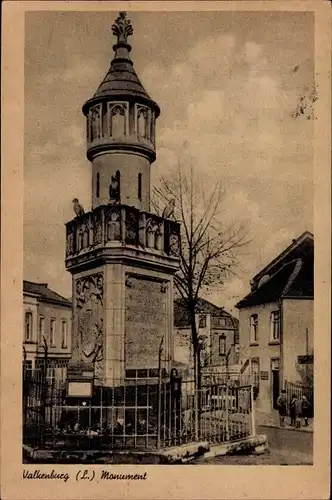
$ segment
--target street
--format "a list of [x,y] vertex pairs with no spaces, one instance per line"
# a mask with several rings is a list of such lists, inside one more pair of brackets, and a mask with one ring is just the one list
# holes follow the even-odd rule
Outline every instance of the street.
[[266,427],[257,427],[257,434],[266,434],[270,450],[260,455],[235,455],[223,456],[207,459],[199,459],[192,463],[199,464],[240,465],[312,465],[313,461],[313,433],[285,429]]

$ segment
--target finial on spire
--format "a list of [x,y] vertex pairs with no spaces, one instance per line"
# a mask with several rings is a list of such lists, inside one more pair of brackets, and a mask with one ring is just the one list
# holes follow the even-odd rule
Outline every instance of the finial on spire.
[[120,12],[119,15],[112,26],[112,31],[113,35],[117,36],[117,44],[123,43],[127,44],[127,37],[133,34],[133,30],[130,19],[126,19],[127,13],[125,12]]

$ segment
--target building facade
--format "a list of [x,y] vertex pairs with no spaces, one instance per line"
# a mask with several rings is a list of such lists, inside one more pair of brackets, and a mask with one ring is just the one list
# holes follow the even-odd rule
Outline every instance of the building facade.
[[314,346],[313,342],[314,272],[314,239],[312,233],[306,232],[290,244],[287,248],[254,277],[251,283],[251,292],[235,306],[239,309],[240,333],[240,355],[244,367],[250,368],[257,382],[257,389],[258,393],[256,401],[257,409],[267,412],[277,409],[276,401],[281,389],[289,382],[296,385],[309,386],[313,384],[313,354]]
[[150,212],[150,169],[156,157],[155,138],[156,121],[160,113],[159,107],[149,96],[139,80],[130,57],[131,48],[127,38],[134,32],[125,12],[121,12],[111,29],[118,40],[113,47],[115,53],[108,72],[93,97],[84,104],[83,109],[87,125],[87,157],[91,163],[91,212],[81,213],[66,225],[66,268],[72,275],[73,299],[73,357],[70,369],[71,387],[84,383],[112,387],[123,384],[126,378],[141,376],[152,378],[157,376],[160,364],[167,370],[171,357],[171,336],[173,324],[173,274],[178,270],[178,262],[180,226],[174,220],[157,216]]
[[[238,344],[239,346],[239,327],[238,320],[222,308],[217,306],[206,300],[201,298],[198,302],[196,317],[196,323],[202,347],[201,363],[206,372],[210,369],[215,372],[225,371],[227,364],[230,371],[234,370],[239,361]],[[193,367],[193,350],[191,338],[190,320],[181,300],[174,301],[174,323],[173,346],[173,358],[175,365],[179,363],[187,367]]]
[[23,351],[26,370],[43,370],[46,364],[46,375],[49,380],[60,380],[64,381],[66,379],[68,363],[71,356],[71,327],[72,321],[71,302],[49,288],[47,284],[36,283],[28,281],[23,281],[23,304],[24,324]]

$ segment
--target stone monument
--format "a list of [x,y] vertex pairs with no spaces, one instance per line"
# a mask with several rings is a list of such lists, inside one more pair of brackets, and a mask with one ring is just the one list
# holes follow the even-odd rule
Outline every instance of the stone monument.
[[131,47],[127,40],[134,32],[125,12],[121,12],[111,29],[118,40],[113,47],[115,53],[108,72],[95,93],[82,107],[87,123],[87,156],[92,166],[92,210],[76,217],[66,224],[66,268],[72,275],[73,311],[73,345],[72,360],[68,369],[68,380],[73,382],[72,392],[85,394],[84,381],[93,382],[94,387],[98,385],[112,387],[122,385],[128,377],[157,377],[160,367],[169,372],[171,357],[171,335],[173,324],[173,276],[179,265],[180,225],[170,218],[160,217],[150,212],[150,168],[156,157],[155,142],[156,120],[160,113],[159,107],[148,95],[135,72],[130,55]]

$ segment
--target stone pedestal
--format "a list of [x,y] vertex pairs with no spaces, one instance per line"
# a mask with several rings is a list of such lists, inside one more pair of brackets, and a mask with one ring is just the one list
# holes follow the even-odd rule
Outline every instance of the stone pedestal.
[[[74,220],[67,224],[67,253],[66,266],[73,276],[73,355],[68,374],[72,373],[72,366],[81,366],[81,373],[93,370],[94,385],[114,387],[122,386],[126,378],[158,378],[158,369],[168,369],[171,359],[171,336],[173,324],[173,275],[178,267],[179,235],[179,224],[126,206],[104,206],[97,209]],[[88,237],[80,237],[86,233]]]

